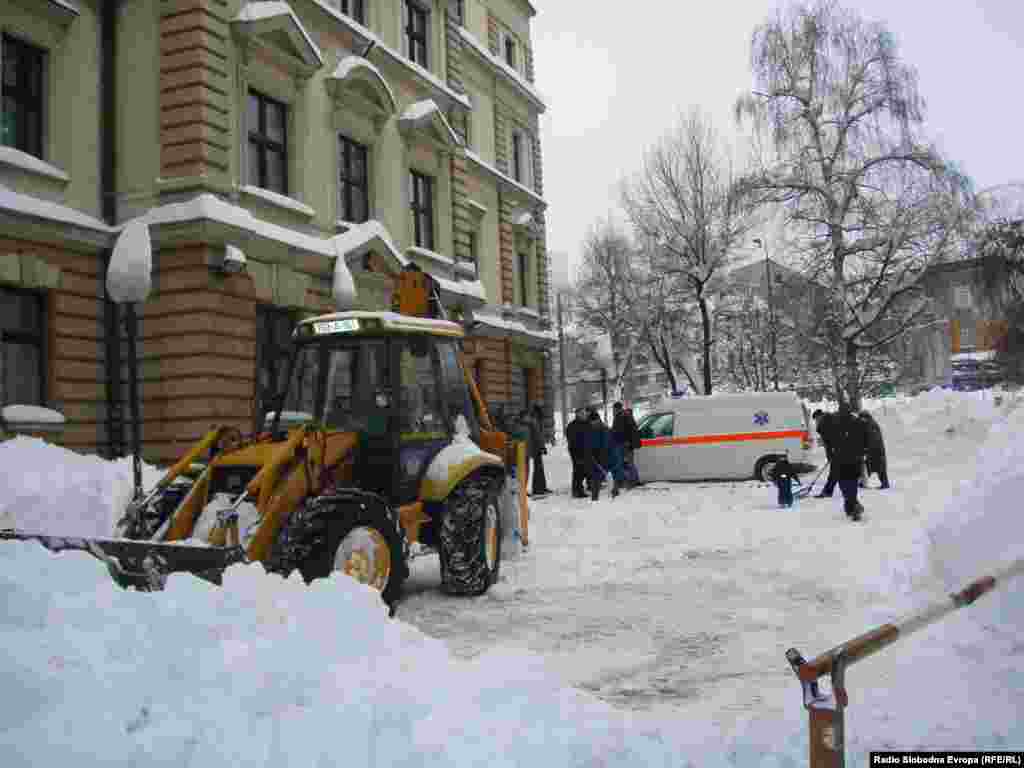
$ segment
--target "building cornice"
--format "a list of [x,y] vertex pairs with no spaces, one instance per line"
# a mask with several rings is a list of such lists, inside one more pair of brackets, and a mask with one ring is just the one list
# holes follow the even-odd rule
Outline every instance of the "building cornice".
[[485,172],[498,182],[501,190],[522,196],[543,210],[547,208],[547,202],[537,193],[503,173],[499,170],[486,162],[472,151],[464,148],[461,154],[477,168]]
[[543,98],[537,89],[521,75],[506,64],[501,58],[494,55],[466,29],[458,26],[459,35],[466,45],[489,69],[493,73],[501,76],[504,81],[510,84],[540,113],[544,113],[547,109]]

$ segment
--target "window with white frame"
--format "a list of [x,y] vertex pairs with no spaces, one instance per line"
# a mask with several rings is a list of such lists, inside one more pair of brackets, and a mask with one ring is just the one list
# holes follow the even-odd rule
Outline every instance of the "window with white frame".
[[415,246],[434,251],[434,228],[433,215],[434,181],[432,177],[415,171],[410,171],[409,178],[409,192],[410,206],[413,219],[414,241]]
[[518,61],[516,39],[511,35],[506,32],[503,36],[503,46],[502,55],[507,65],[513,69],[518,71],[517,59]]
[[0,100],[2,104],[0,115],[0,144],[13,147],[41,159],[44,153],[44,120],[45,84],[47,51],[4,33],[0,39],[2,70],[0,81]]
[[529,134],[519,129],[513,129],[511,133],[510,150],[510,173],[514,180],[532,189],[532,144]]
[[45,404],[45,312],[43,295],[35,292],[5,287],[0,287],[0,406],[11,404],[40,405]]
[[339,196],[338,217],[345,222],[360,223],[367,221],[369,217],[369,171],[368,167],[369,157],[368,148],[364,145],[354,141],[343,135],[339,135]]
[[429,44],[429,10],[416,0],[402,0],[403,26],[403,43],[407,57],[425,69],[429,69]]
[[248,184],[284,195],[288,195],[287,106],[255,90],[250,90],[248,96],[247,124],[248,140]]
[[524,251],[519,251],[518,256],[518,268],[520,288],[520,305],[524,307],[529,306],[529,255]]

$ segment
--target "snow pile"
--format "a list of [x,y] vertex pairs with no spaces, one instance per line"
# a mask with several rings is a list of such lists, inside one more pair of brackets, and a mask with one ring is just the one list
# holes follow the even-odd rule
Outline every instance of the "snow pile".
[[454,662],[443,643],[400,621],[390,621],[377,593],[341,575],[306,586],[297,576],[287,580],[264,574],[260,565],[231,567],[221,589],[186,575],[173,575],[164,593],[136,593],[115,587],[101,563],[79,552],[54,555],[37,546],[0,541],[0,588],[6,608],[0,619],[6,661],[0,667],[0,722],[0,763],[6,768],[74,762],[76,766],[147,765],[403,765],[592,764],[605,758],[608,765],[667,764],[675,751],[662,734],[629,728],[630,718],[587,695],[562,686],[540,658],[516,652],[494,652],[471,662]]
[[[132,458],[109,462],[95,456],[81,455],[34,438],[18,436],[0,443],[0,527],[17,527],[28,532],[62,534],[77,536],[108,537],[132,497]],[[161,471],[143,464],[143,488],[152,488],[162,475]]]

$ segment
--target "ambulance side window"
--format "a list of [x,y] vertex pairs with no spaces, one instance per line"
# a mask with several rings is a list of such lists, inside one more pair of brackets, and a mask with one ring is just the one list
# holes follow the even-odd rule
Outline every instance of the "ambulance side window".
[[641,439],[650,439],[662,437],[669,437],[673,436],[674,423],[674,413],[661,413],[659,414],[652,414],[644,419],[638,427]]

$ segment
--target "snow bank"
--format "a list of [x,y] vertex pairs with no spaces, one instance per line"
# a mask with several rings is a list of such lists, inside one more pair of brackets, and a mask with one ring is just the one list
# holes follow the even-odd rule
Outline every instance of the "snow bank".
[[306,586],[297,576],[287,580],[265,574],[259,565],[231,567],[220,589],[186,575],[173,575],[163,593],[137,593],[116,588],[100,563],[81,553],[52,554],[35,545],[0,541],[0,589],[6,605],[0,623],[6,660],[0,667],[0,723],[0,763],[6,767],[73,763],[77,766],[238,765],[310,766],[339,764],[367,766],[574,764],[638,765],[667,764],[676,752],[662,733],[630,728],[631,718],[585,694],[563,686],[539,658],[516,652],[494,652],[469,663],[452,660],[444,644],[399,621],[389,620],[377,593],[341,575]]
[[[18,527],[30,532],[100,537],[110,536],[131,497],[132,487],[132,458],[109,462],[95,456],[83,455],[49,444],[40,439],[19,436],[0,443],[0,527]],[[162,475],[162,471],[143,464],[143,488],[152,488]]]

